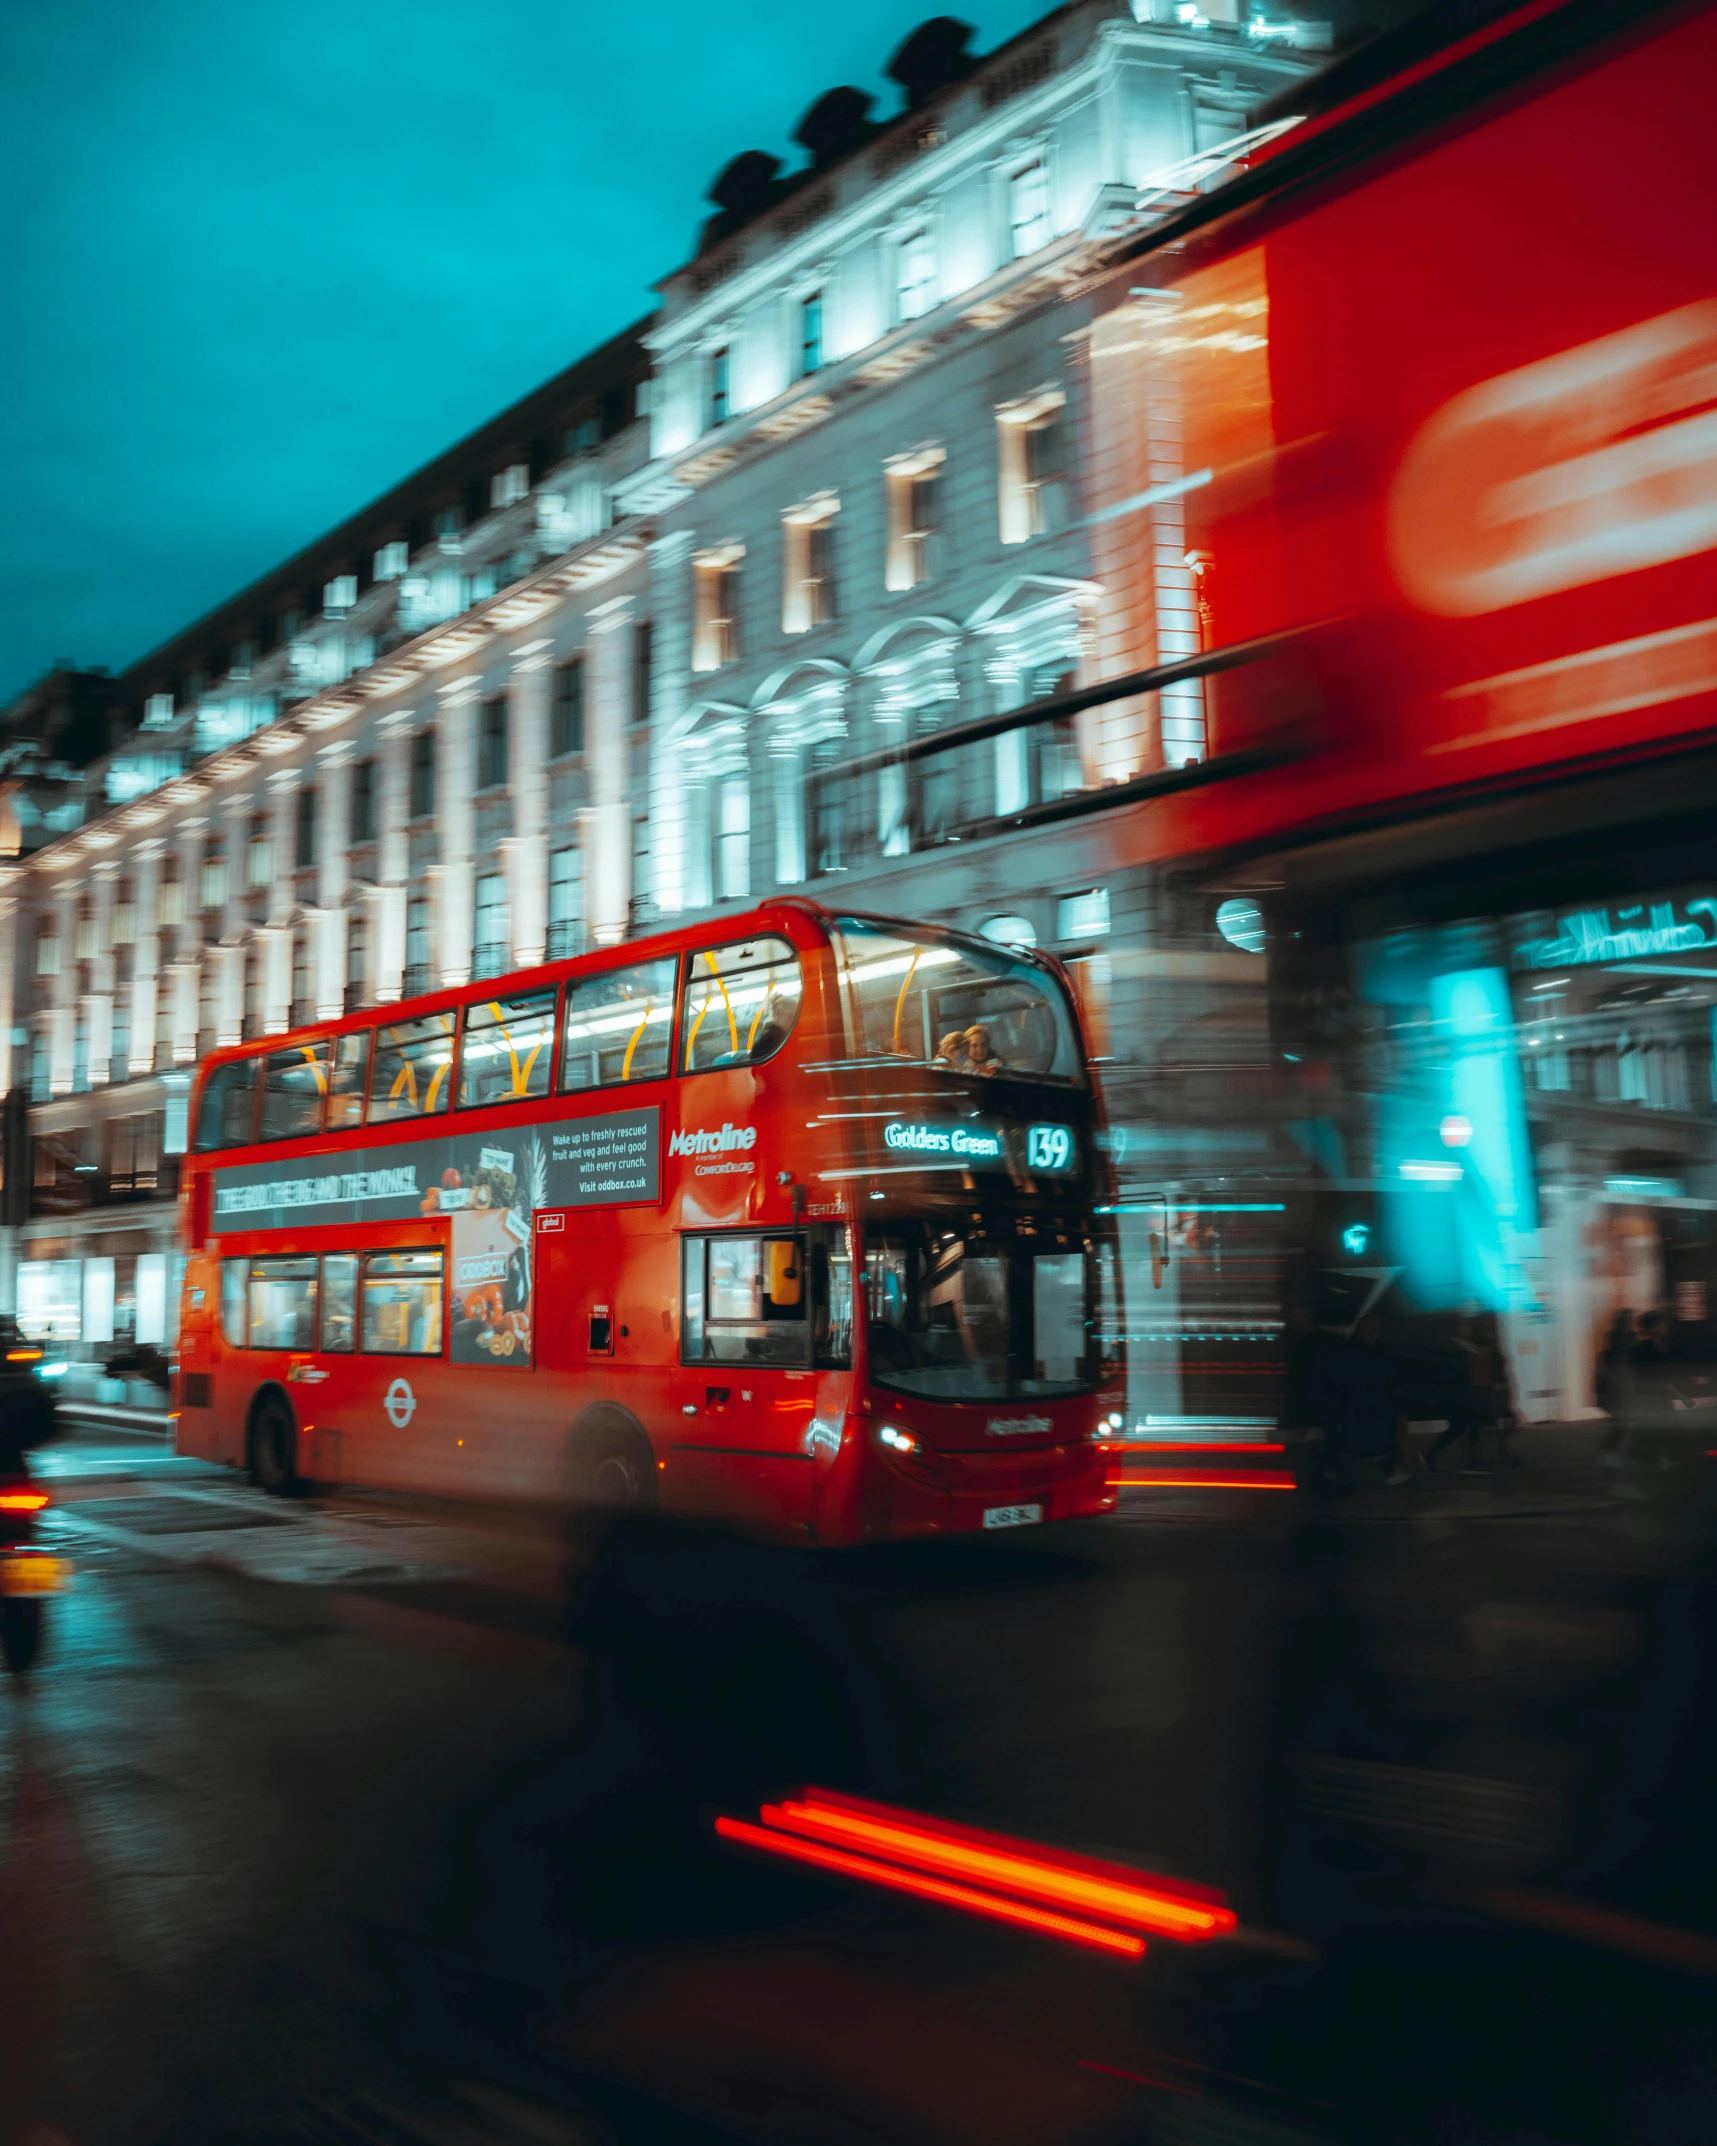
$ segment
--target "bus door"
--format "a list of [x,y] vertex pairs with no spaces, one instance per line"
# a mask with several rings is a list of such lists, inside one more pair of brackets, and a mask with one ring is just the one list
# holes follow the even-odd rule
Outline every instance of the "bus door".
[[809,1529],[815,1474],[808,1436],[817,1407],[818,1375],[811,1365],[811,1291],[803,1231],[754,1229],[688,1233],[681,1239],[682,1283],[681,1347],[672,1378],[670,1498],[680,1508],[773,1528]]
[[318,1350],[299,1372],[299,1420],[318,1426],[310,1442],[312,1470],[320,1475],[388,1486],[431,1488],[454,1487],[458,1480],[444,1363],[447,1252],[443,1243],[421,1242],[323,1254]]

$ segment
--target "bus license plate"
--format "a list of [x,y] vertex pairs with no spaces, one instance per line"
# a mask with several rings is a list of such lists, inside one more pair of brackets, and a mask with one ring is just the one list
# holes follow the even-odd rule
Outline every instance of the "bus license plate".
[[41,1595],[61,1592],[71,1579],[72,1567],[69,1560],[45,1554],[19,1554],[0,1558],[0,1595],[11,1596]]
[[983,1511],[983,1526],[987,1529],[1005,1528],[1040,1523],[1043,1517],[1043,1509],[1040,1503],[1000,1506]]

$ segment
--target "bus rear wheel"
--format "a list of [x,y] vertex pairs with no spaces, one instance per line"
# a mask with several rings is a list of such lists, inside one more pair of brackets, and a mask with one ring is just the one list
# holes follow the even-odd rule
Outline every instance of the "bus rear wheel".
[[648,1446],[639,1434],[618,1427],[597,1432],[584,1446],[577,1473],[576,1500],[583,1507],[611,1515],[634,1516],[652,1511],[655,1504],[655,1470]]
[[258,1403],[252,1418],[249,1459],[253,1479],[268,1492],[278,1495],[289,1493],[297,1483],[296,1449],[297,1441],[296,1426],[289,1405],[278,1395],[267,1395]]

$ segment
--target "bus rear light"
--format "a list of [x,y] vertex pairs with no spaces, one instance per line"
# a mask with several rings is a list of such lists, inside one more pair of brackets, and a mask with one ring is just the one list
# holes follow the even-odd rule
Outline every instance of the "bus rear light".
[[880,1443],[891,1450],[904,1455],[920,1454],[923,1450],[922,1441],[908,1432],[894,1425],[885,1423],[878,1427],[877,1436]]
[[6,1351],[6,1361],[10,1363],[33,1363],[41,1361],[44,1352],[39,1349],[29,1348],[19,1348]]

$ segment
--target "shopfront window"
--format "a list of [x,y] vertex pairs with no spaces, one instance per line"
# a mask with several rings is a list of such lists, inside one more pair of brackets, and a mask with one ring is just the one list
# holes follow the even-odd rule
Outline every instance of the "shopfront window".
[[1478,1314],[1495,1319],[1517,1409],[1531,1418],[1569,1418],[1593,1407],[1606,1337],[1666,1321],[1691,1408],[1717,1405],[1705,1368],[1717,1362],[1717,885],[1609,899],[1572,900],[1546,908],[1333,933],[1306,955],[1284,957],[1276,989],[1279,1037],[1298,1098],[1286,1122],[1309,1173],[1297,1291],[1319,1323],[1330,1324],[1336,1295],[1376,1294],[1381,1315],[1406,1322],[1415,1346]]

